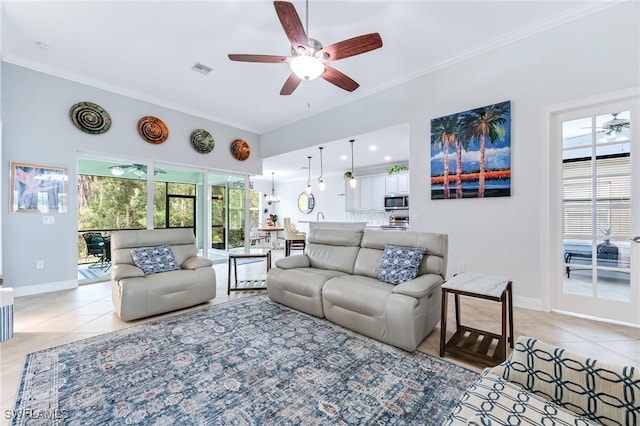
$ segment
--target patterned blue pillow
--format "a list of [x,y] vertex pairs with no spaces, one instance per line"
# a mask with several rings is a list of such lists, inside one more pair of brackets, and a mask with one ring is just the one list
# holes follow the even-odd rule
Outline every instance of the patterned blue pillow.
[[131,250],[131,252],[135,265],[142,269],[145,275],[181,269],[179,264],[178,266],[174,253],[169,245],[160,245],[160,246],[141,249],[137,249]]
[[396,245],[386,244],[381,260],[379,269],[378,278],[381,281],[393,284],[397,284],[414,279],[417,275],[418,269],[423,257],[426,252],[426,248],[397,246]]

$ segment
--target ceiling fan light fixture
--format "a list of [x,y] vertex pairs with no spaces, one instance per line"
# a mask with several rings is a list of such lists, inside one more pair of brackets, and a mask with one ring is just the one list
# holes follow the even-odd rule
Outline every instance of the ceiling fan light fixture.
[[301,55],[292,59],[289,64],[292,72],[296,74],[300,78],[306,81],[312,80],[320,76],[325,70],[323,63],[317,58],[313,56]]
[[115,176],[120,176],[124,175],[126,171],[121,167],[119,166],[111,166],[110,169],[111,174]]

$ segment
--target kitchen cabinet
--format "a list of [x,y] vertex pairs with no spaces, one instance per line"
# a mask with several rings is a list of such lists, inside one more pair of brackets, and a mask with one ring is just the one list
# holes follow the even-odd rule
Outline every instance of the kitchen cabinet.
[[360,198],[360,179],[358,179],[358,186],[352,189],[350,186],[349,180],[345,178],[345,207],[346,211],[360,211],[360,205],[361,207]]
[[384,175],[375,175],[371,176],[366,176],[361,179],[360,191],[360,209],[363,211],[384,211],[384,195],[382,190],[385,184],[385,179]]
[[357,177],[357,187],[352,190],[347,179],[345,182],[345,197],[346,195],[345,205],[347,211],[384,211],[384,199],[385,175],[374,175]]
[[400,194],[405,195],[409,194],[409,174],[408,170],[403,172],[400,172],[389,175],[387,174],[385,178],[385,195],[396,195]]

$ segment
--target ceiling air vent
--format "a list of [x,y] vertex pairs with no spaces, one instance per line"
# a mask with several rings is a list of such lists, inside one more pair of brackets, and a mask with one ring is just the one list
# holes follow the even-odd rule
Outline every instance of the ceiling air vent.
[[212,68],[200,63],[196,63],[192,68],[193,70],[198,72],[204,75],[206,75],[213,70],[212,69]]

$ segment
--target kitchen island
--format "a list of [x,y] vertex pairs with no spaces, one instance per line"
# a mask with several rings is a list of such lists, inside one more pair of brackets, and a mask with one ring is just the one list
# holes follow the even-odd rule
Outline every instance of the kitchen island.
[[346,229],[353,229],[360,230],[364,231],[368,222],[341,221],[299,221],[300,224],[305,223],[309,225],[309,231],[320,228]]

